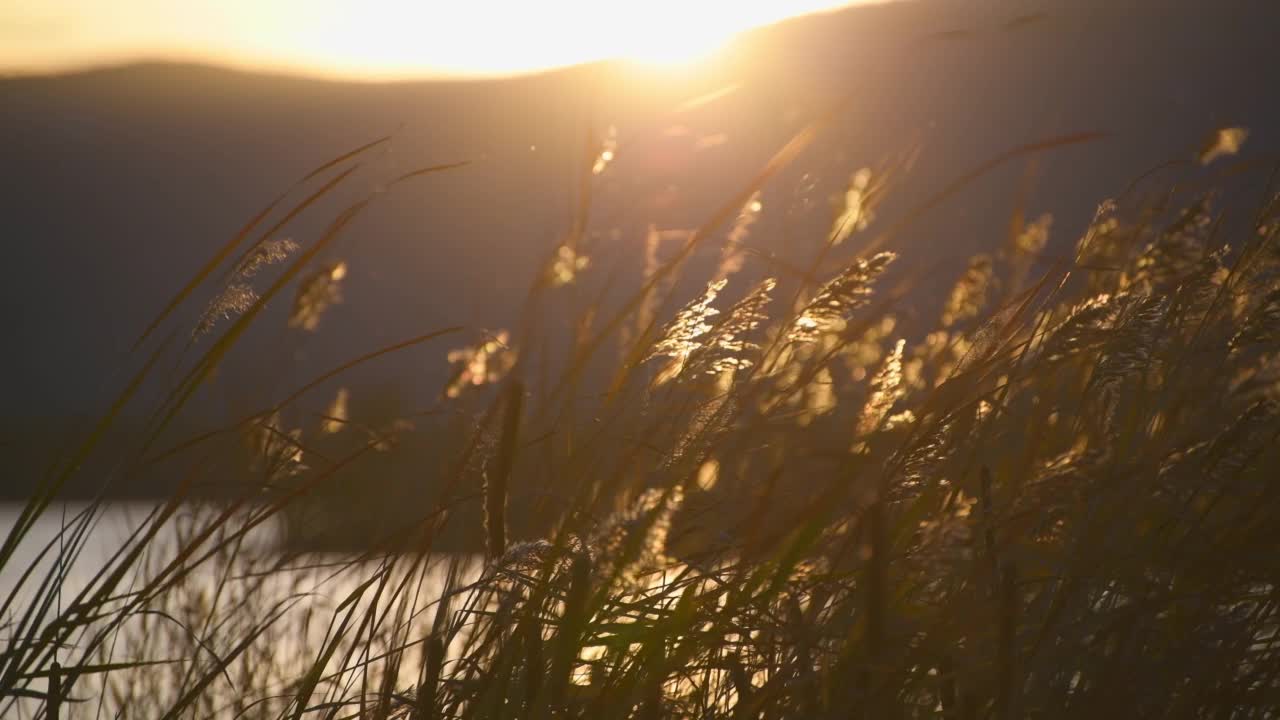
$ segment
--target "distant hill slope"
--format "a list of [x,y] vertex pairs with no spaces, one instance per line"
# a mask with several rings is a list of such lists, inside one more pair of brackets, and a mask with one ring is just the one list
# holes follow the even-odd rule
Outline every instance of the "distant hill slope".
[[[249,74],[205,67],[148,63],[63,76],[0,79],[0,233],[5,251],[5,279],[0,284],[4,416],[53,418],[90,412],[119,381],[120,358],[148,319],[213,250],[266,202],[312,166],[373,138],[394,131],[394,142],[350,188],[364,191],[378,178],[426,164],[470,159],[470,166],[387,195],[345,237],[339,253],[351,261],[346,303],[325,320],[329,331],[304,342],[281,337],[278,323],[261,328],[222,377],[249,379],[207,399],[203,412],[221,416],[237,403],[235,387],[264,387],[294,366],[307,375],[368,349],[447,324],[499,327],[510,323],[537,259],[568,226],[587,129],[617,125],[621,142],[616,166],[598,182],[593,225],[616,258],[636,253],[644,226],[690,227],[735,191],[794,131],[841,96],[852,98],[848,108],[796,165],[770,184],[753,242],[787,256],[801,257],[829,217],[826,201],[858,167],[875,164],[917,144],[923,149],[913,172],[881,214],[890,217],[965,171],[1017,144],[1066,133],[1103,129],[1109,139],[1048,154],[1039,163],[1028,209],[1056,213],[1055,238],[1068,243],[1095,203],[1147,168],[1170,157],[1186,158],[1204,132],[1228,123],[1249,126],[1251,153],[1276,153],[1280,70],[1274,42],[1280,23],[1280,2],[1061,1],[921,1],[866,7],[800,19],[748,35],[717,65],[664,76],[610,63],[509,80],[359,84]],[[1027,165],[1018,162],[985,179],[902,239],[906,263],[958,258],[998,241]],[[437,389],[445,366],[415,355],[384,362],[367,381],[395,383],[422,396]],[[727,88],[733,90],[680,113],[681,102]],[[313,223],[294,231],[305,242],[318,228]]]

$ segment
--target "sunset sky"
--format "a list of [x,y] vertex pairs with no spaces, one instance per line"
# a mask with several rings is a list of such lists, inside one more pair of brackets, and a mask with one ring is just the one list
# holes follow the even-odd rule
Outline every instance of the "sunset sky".
[[421,0],[0,0],[0,73],[46,72],[143,59],[198,60],[258,69],[291,70],[323,75],[378,79],[432,75],[466,76],[526,72],[609,57],[654,62],[679,62],[709,54],[737,32],[788,17],[852,4],[849,0],[538,0],[473,0],[461,2]]

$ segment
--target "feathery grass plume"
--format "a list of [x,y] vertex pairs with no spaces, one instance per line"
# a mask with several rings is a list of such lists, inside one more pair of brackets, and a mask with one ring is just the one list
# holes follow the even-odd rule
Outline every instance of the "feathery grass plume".
[[349,401],[349,390],[345,387],[341,387],[337,392],[326,412],[321,427],[321,432],[325,434],[333,434],[342,430],[346,425],[349,419],[348,405]]
[[[786,342],[793,317],[765,329],[765,305],[710,317],[683,371],[689,378],[734,324],[773,333],[767,375],[748,387],[711,384],[652,394],[630,385],[597,402],[592,381],[572,390],[574,401],[533,408],[516,434],[502,432],[502,394],[475,435],[451,423],[437,434],[444,456],[438,505],[421,506],[388,487],[361,558],[299,569],[324,585],[290,580],[303,555],[242,547],[242,530],[279,513],[315,509],[355,525],[349,501],[370,495],[366,485],[326,481],[329,466],[261,492],[260,483],[215,503],[179,493],[80,592],[54,596],[68,574],[32,566],[34,600],[0,601],[0,717],[39,717],[50,677],[61,675],[62,713],[128,717],[402,717],[411,705],[418,718],[895,718],[1066,715],[1081,708],[1110,716],[1271,717],[1280,685],[1275,559],[1280,375],[1275,237],[1261,239],[1248,223],[1215,223],[1212,236],[1188,221],[1165,253],[1167,206],[1190,186],[1182,182],[1107,236],[1105,212],[1090,231],[1099,262],[1037,292],[968,321],[997,334],[919,327],[922,343],[907,354],[892,323],[862,316],[808,344]],[[475,567],[474,581],[436,583],[444,537],[481,537],[461,504],[483,511],[479,476],[510,451],[513,446],[521,485],[537,491],[556,541],[504,542],[503,556]],[[237,426],[260,434],[256,456],[291,469],[313,458],[298,432],[263,414]],[[377,480],[388,462],[352,437],[324,448],[361,446],[353,474]],[[101,515],[92,508],[63,535],[69,564]],[[1145,353],[1145,371],[1103,388],[1086,381]],[[572,332],[554,332],[537,338],[575,365]],[[848,452],[850,436],[864,416],[877,418],[865,452]],[[1228,287],[1213,249],[1239,237]],[[397,672],[412,637],[422,646],[421,673]],[[1099,421],[1099,399],[1116,396],[1124,428]],[[626,351],[628,367],[650,349],[661,323]],[[745,329],[727,337],[731,357],[754,351]],[[963,401],[938,401],[955,369]],[[331,505],[303,506],[335,486],[345,492]],[[181,540],[172,549],[151,531],[174,526]],[[974,384],[956,363],[984,357]],[[406,530],[421,538],[413,552],[398,552]],[[1220,316],[1195,318],[1207,293]],[[24,542],[0,575],[22,569]],[[842,411],[818,416],[792,398]],[[590,536],[595,557],[573,538]],[[275,601],[298,603],[277,617]]]
[[248,310],[258,299],[258,295],[250,284],[250,280],[264,267],[284,261],[299,248],[299,244],[289,238],[270,240],[259,245],[241,264],[234,274],[232,279],[217,297],[211,301],[193,330],[192,336],[194,340],[208,333],[218,321],[238,316]]
[[712,280],[724,279],[742,270],[745,256],[744,245],[751,228],[759,218],[763,208],[760,191],[758,189],[743,206],[739,212],[727,236],[719,264]]
[[478,483],[483,483],[486,470],[492,458],[496,452],[498,438],[489,426],[488,419],[481,415],[468,419],[468,431],[473,439],[473,445],[468,453],[461,459],[462,463],[458,469],[459,476],[465,477],[469,480],[473,479]]
[[552,287],[562,287],[573,283],[579,274],[588,268],[590,264],[590,258],[584,254],[579,254],[575,249],[565,245],[561,245],[558,250],[549,270],[549,279]]
[[[904,361],[903,368],[904,384],[909,391],[916,392],[925,390],[932,386],[934,380],[931,376],[929,358],[946,347],[945,337],[948,333],[940,331],[926,335],[924,341],[914,346],[909,358]],[[940,335],[944,337],[941,342],[932,339]]]
[[1202,165],[1208,165],[1218,158],[1237,154],[1249,136],[1248,128],[1241,127],[1225,127],[1213,131],[1206,139],[1199,153],[1199,160]]
[[686,428],[671,445],[668,455],[664,459],[661,466],[668,471],[678,471],[687,459],[695,460],[704,457],[730,425],[739,405],[734,397],[728,393],[721,391],[706,402],[699,405],[689,420]]
[[617,147],[617,128],[611,124],[601,142],[601,147],[592,167],[592,174],[599,175],[604,173],[608,166],[615,158]]
[[804,308],[788,333],[787,341],[797,343],[809,343],[817,341],[822,335],[842,330],[850,314],[869,303],[875,282],[897,255],[891,252],[881,252],[866,260],[859,258],[839,275],[827,282]]
[[347,274],[347,266],[345,262],[340,261],[319,268],[302,280],[298,289],[288,323],[290,327],[302,329],[306,331],[315,331],[318,327],[323,313],[331,306],[342,302],[341,282]]
[[1104,353],[1095,369],[1091,382],[1096,387],[1103,389],[1112,388],[1127,376],[1147,370],[1158,340],[1157,334],[1168,307],[1167,297],[1141,296],[1130,300],[1122,311],[1116,327],[1107,340]]
[[953,442],[955,422],[951,420],[922,428],[920,434],[904,452],[899,473],[900,480],[891,487],[890,493],[896,496],[918,492],[921,488],[933,485],[947,485],[950,480],[940,475],[939,469],[946,459]]
[[1118,203],[1113,199],[1107,199],[1098,205],[1089,226],[1076,244],[1076,260],[1079,265],[1102,267],[1116,267],[1125,264],[1122,258],[1127,251],[1118,240],[1125,233],[1118,216]]
[[879,428],[898,399],[903,393],[900,387],[902,379],[902,361],[905,344],[905,339],[899,339],[880,369],[871,380],[871,392],[863,409],[857,425],[857,437],[864,437]]
[[888,416],[884,422],[884,429],[890,431],[905,427],[916,422],[917,418],[914,412],[908,409]]
[[744,338],[768,318],[765,310],[771,300],[771,294],[776,286],[776,279],[768,278],[759,284],[714,324],[698,348],[691,352],[681,374],[694,375],[720,375],[726,371],[749,368],[755,362],[745,354],[760,348],[758,344],[749,341]]
[[[1280,402],[1264,397],[1255,401],[1238,417],[1214,437],[1204,449],[1206,466],[1201,472],[1207,471],[1210,480],[1219,482],[1228,481],[1246,471],[1250,462],[1273,445],[1278,429],[1274,421],[1280,416]],[[1197,474],[1201,482],[1205,479],[1203,474]]]
[[1256,345],[1275,345],[1280,338],[1280,288],[1269,292],[1247,315],[1241,328],[1231,339],[1230,344],[1233,350],[1239,350]]
[[870,168],[863,168],[852,174],[849,185],[841,199],[840,209],[835,218],[829,238],[829,244],[833,246],[840,244],[855,232],[865,229],[874,218],[873,203],[874,197],[873,176]]
[[241,278],[248,278],[253,276],[264,267],[282,262],[299,249],[300,245],[291,238],[280,238],[266,241],[254,249],[243,261],[237,273]]
[[644,573],[669,565],[671,561],[667,554],[667,543],[674,516],[684,502],[683,488],[678,485],[666,490],[659,488],[647,488],[633,501],[607,518],[589,545],[599,549],[602,561],[610,564],[610,569],[626,587],[636,587]]
[[1042,345],[1041,355],[1050,361],[1059,361],[1101,344],[1106,338],[1106,331],[1112,327],[1121,308],[1121,299],[1105,293],[1088,299],[1071,308],[1065,318],[1047,333]]
[[279,412],[277,411],[255,423],[249,430],[246,438],[254,468],[262,470],[267,478],[272,481],[295,476],[307,469],[304,463],[303,450],[301,443],[302,433],[301,429],[284,430]]
[[1053,221],[1053,215],[1045,212],[1032,222],[1023,226],[1013,238],[1010,249],[1006,256],[1009,268],[1007,275],[1006,292],[1015,294],[1021,291],[1024,287],[1033,264],[1047,246]]
[[249,285],[242,283],[231,283],[220,294],[209,303],[193,331],[193,338],[198,338],[210,332],[219,320],[223,320],[238,316],[248,310],[258,299],[257,293]]
[[1045,212],[1034,221],[1026,225],[1014,240],[1014,248],[1017,253],[1031,256],[1038,255],[1047,245],[1053,222],[1053,215]]
[[478,386],[499,381],[515,364],[515,351],[508,346],[509,334],[507,330],[500,330],[491,335],[486,333],[484,339],[474,346],[454,349],[447,354],[447,361],[455,366],[452,376],[446,386],[445,395],[450,398],[458,398],[466,388]]
[[727,279],[709,283],[702,296],[684,307],[665,327],[659,340],[645,358],[645,362],[660,357],[668,358],[668,362],[655,379],[654,384],[659,385],[676,378],[683,372],[691,356],[705,345],[705,336],[714,328],[709,320],[720,312],[711,305],[725,286]]
[[1177,300],[1185,319],[1199,321],[1211,307],[1230,274],[1225,260],[1231,249],[1225,245],[1209,253],[1198,261],[1180,278],[1177,290],[1178,296]]
[[1087,499],[1087,489],[1112,459],[1109,449],[1104,447],[1087,447],[1083,437],[1076,439],[1073,446],[1059,453],[1037,462],[1028,479],[1020,488],[1020,492],[1012,498],[1012,516],[1021,518],[1020,525],[1010,531],[1038,542],[1054,542],[1060,540],[1070,529],[1067,524],[1076,508]]
[[1002,346],[1019,327],[1016,321],[1023,307],[1021,303],[1009,303],[992,314],[975,330],[967,335],[957,335],[950,349],[957,359],[949,374],[941,377],[948,379],[977,368],[993,358]]
[[941,317],[942,327],[948,327],[967,319],[976,317],[986,304],[988,293],[994,281],[994,266],[992,258],[984,253],[971,258],[966,270],[951,291]]
[[494,564],[495,568],[500,572],[511,572],[527,575],[532,574],[545,567],[556,554],[555,545],[549,541],[544,539],[529,541],[522,541],[510,544],[502,555]]
[[1204,197],[1183,210],[1171,225],[1154,240],[1146,245],[1130,270],[1125,272],[1121,279],[1121,289],[1144,294],[1173,292],[1186,278],[1202,266],[1204,260],[1213,258],[1206,248],[1208,234],[1212,221],[1210,198]]

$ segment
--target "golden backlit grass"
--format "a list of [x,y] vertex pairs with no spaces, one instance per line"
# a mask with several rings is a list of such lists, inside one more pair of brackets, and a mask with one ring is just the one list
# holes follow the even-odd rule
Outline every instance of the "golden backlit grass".
[[[355,203],[312,243],[281,244],[285,227],[345,177],[369,145],[323,166],[295,188],[320,187],[287,210],[288,193],[251,222],[177,295],[139,342],[139,373],[68,466],[53,469],[4,543],[1,568],[162,357],[183,363],[177,384],[153,409],[149,440],[129,453],[120,477],[154,462],[184,460],[190,474],[83,589],[63,595],[58,568],[76,560],[101,503],[66,521],[66,534],[3,604],[0,713],[119,717],[735,718],[1183,716],[1272,717],[1280,706],[1280,664],[1274,647],[1280,603],[1280,492],[1275,480],[1280,429],[1280,196],[1256,161],[1235,161],[1240,132],[1207,170],[1187,164],[1105,201],[1080,238],[1052,238],[1052,217],[1021,225],[957,272],[928,329],[905,336],[899,310],[912,278],[894,279],[893,235],[1001,162],[1093,136],[1072,136],[1023,146],[967,173],[903,217],[874,218],[885,184],[871,172],[856,172],[830,232],[813,240],[810,270],[775,278],[745,253],[764,183],[808,142],[812,128],[792,142],[663,262],[653,253],[632,295],[606,303],[577,222],[535,275],[518,326],[447,354],[456,367],[435,408],[468,417],[465,439],[445,449],[433,499],[362,555],[299,570],[300,557],[246,548],[253,529],[295,508],[337,473],[391,452],[409,424],[364,428],[351,419],[341,373],[394,352],[446,354],[440,330],[361,355],[228,426],[164,448],[162,431],[272,298],[294,296],[294,332],[320,331],[347,265],[321,253],[372,197]],[[246,436],[261,483],[226,502],[202,502],[189,491],[208,465],[200,450],[221,435]],[[670,297],[696,246],[726,241],[702,296]],[[581,291],[568,339],[546,330],[546,312],[571,287]],[[453,529],[486,544],[484,560],[432,552],[438,537]],[[512,537],[510,509],[547,518],[546,537]],[[1217,196],[1225,177],[1251,177],[1253,202]],[[485,526],[456,529],[459,507],[481,498]],[[194,338],[177,309],[206,306]],[[342,454],[325,453],[322,436],[351,440]],[[296,406],[305,397],[330,411],[310,418]],[[584,178],[608,162],[586,158]],[[327,602],[313,591],[340,588]]]

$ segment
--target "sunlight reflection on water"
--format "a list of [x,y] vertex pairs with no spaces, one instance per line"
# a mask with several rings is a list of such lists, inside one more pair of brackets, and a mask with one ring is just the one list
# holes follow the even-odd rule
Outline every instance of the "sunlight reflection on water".
[[[283,547],[284,526],[273,517],[246,534],[235,556],[219,553],[200,565],[173,589],[144,604],[147,610],[157,609],[182,618],[186,627],[208,627],[204,640],[222,655],[248,634],[253,624],[264,620],[275,603],[292,597],[288,608],[258,642],[261,647],[244,654],[245,675],[270,673],[270,678],[257,677],[258,690],[286,686],[313,662],[342,601],[389,563],[398,563],[394,572],[387,573],[389,589],[406,577],[410,556],[384,555],[366,559],[338,553],[286,553]],[[0,621],[0,651],[12,647],[14,631],[48,571],[56,571],[60,528],[74,526],[75,517],[89,507],[85,502],[52,505],[21,543],[13,559],[0,572],[0,603],[29,567],[36,568]],[[157,505],[143,502],[112,503],[101,508],[77,558],[64,571],[66,580],[50,616],[70,604],[77,593],[89,585]],[[412,603],[387,634],[394,642],[415,644],[401,673],[400,686],[413,684],[417,657],[416,642],[427,631],[433,617],[433,604],[443,592],[451,555],[431,555],[411,580]],[[110,644],[112,662],[175,657],[186,662],[201,651],[187,644],[188,633],[134,610]],[[120,585],[116,596],[138,591],[173,559],[183,538],[206,526],[217,508],[195,505],[179,509]],[[77,695],[95,700],[72,710],[71,716],[91,716],[105,693],[97,677],[77,682]],[[7,534],[20,517],[21,505],[0,505],[0,534]],[[40,717],[40,705],[33,701],[11,706],[0,704],[0,716],[13,711],[17,717]],[[77,651],[86,645],[87,634],[73,637],[60,659],[64,665],[77,662]],[[482,564],[467,556],[462,558],[462,583],[476,579]],[[379,600],[380,614],[395,613],[397,600],[390,589]],[[163,681],[114,673],[140,688]],[[368,588],[356,606],[365,608],[375,593]],[[170,699],[156,697],[157,707]],[[219,700],[234,702],[234,694]],[[330,663],[330,671],[342,669]]]

